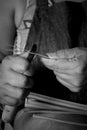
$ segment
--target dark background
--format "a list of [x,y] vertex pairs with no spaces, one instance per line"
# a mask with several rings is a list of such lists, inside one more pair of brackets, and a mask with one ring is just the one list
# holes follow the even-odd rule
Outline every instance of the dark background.
[[[43,69],[39,69],[39,71],[37,70],[34,77],[35,84],[32,90],[34,92],[50,96],[63,99],[72,101],[81,103],[86,104],[87,104],[87,91],[86,86],[87,84],[83,85],[83,86],[80,92],[76,93],[74,93],[70,91],[65,87],[58,82],[55,77],[52,71],[49,70],[45,68]],[[86,30],[87,26],[87,2],[79,3],[70,2],[66,2],[68,9],[69,13],[68,20],[68,26],[69,32],[71,39],[71,46],[72,44],[71,48],[79,46],[83,46],[84,43],[85,47],[87,47],[87,37],[86,39],[87,35],[87,28]]]

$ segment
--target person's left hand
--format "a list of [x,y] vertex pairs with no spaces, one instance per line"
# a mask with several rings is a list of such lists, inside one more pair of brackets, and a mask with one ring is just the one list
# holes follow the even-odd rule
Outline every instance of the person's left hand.
[[74,92],[79,92],[80,88],[80,85],[83,78],[83,72],[82,74],[85,63],[86,65],[87,59],[87,49],[85,48],[72,48],[74,49],[70,49],[60,50],[54,53],[47,53],[48,57],[49,57],[48,59],[44,58],[41,59],[41,60],[45,66],[49,69],[53,70],[53,71],[55,75],[57,80],[71,91]]

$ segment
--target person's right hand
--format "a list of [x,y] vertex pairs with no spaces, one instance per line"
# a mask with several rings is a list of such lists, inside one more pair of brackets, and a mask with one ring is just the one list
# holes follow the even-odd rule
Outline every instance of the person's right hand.
[[[29,68],[29,63],[26,59],[26,58],[21,57],[23,56],[8,56],[4,58],[0,66],[0,103],[6,105],[11,105],[13,106],[17,104],[21,99],[21,98],[25,98],[23,97],[24,87],[26,90],[26,87],[31,88],[32,84],[32,82],[30,78],[29,77],[29,76],[33,75],[29,72],[27,76],[26,74],[28,73],[26,73],[28,68]],[[27,80],[27,77],[29,82],[27,83],[29,84],[26,84]]]

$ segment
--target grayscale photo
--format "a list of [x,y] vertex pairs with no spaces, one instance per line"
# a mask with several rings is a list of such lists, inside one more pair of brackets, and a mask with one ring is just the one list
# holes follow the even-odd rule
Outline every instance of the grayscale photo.
[[87,0],[0,0],[0,130],[87,130]]

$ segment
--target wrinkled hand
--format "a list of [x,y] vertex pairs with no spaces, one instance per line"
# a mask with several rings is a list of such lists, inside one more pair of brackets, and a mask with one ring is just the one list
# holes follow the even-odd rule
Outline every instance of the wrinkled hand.
[[[30,90],[27,88],[31,88],[32,84],[32,82],[30,78],[28,77],[31,76],[31,73],[25,73],[29,71],[26,70],[29,68],[29,63],[26,59],[26,58],[21,57],[23,56],[6,56],[8,57],[4,58],[0,66],[0,103],[8,105],[15,105],[22,99],[20,98],[25,98],[23,97],[24,93],[23,95],[24,89]],[[27,84],[27,79],[29,82],[29,84]]]
[[50,59],[43,58],[41,59],[44,65],[49,69],[53,70],[53,71],[55,75],[57,80],[66,87],[73,92],[78,92],[80,90],[80,86],[79,88],[81,82],[83,78],[83,76],[82,72],[85,64],[87,64],[87,49],[83,48],[75,48],[71,49],[67,49],[58,51],[54,53],[49,53],[47,54],[49,58]]

